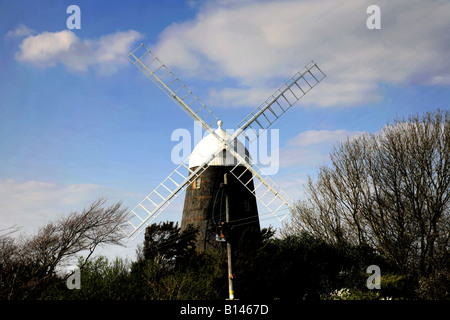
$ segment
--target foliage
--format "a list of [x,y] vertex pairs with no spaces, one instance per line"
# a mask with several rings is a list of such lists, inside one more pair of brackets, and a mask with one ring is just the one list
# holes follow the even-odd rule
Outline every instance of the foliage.
[[133,264],[130,276],[134,289],[133,299],[156,300],[195,299],[216,299],[220,297],[216,284],[218,276],[218,274],[222,275],[220,268],[215,262],[214,255],[206,254],[196,254],[197,262],[193,262],[181,268],[174,268],[170,270],[165,266],[154,260],[142,260]]
[[117,300],[126,299],[132,289],[129,282],[129,275],[130,263],[125,260],[117,258],[110,262],[106,257],[101,256],[94,260],[90,260],[80,257],[78,263],[78,268],[80,268],[80,277],[81,289],[79,290],[75,289],[69,290],[66,285],[64,276],[50,288],[46,294],[45,299],[58,300],[62,299],[67,300]]
[[[368,257],[356,257],[354,251],[344,248],[330,245],[322,240],[305,233],[283,238],[275,238],[272,230],[264,229],[260,234],[260,238],[237,251],[235,258],[235,288],[236,296],[241,299],[286,299],[293,300],[329,298],[329,293],[354,281],[360,282],[362,286],[367,278],[354,270],[361,270],[360,262]],[[171,253],[170,246],[161,242],[159,247],[161,251],[149,259],[143,257],[132,263],[117,260],[110,262],[102,256],[93,262],[80,259],[81,273],[81,290],[68,290],[61,285],[48,294],[48,298],[57,299],[131,299],[154,300],[189,299],[224,299],[227,295],[227,275],[226,252],[219,249],[213,252],[188,251],[191,255],[178,255],[169,263],[161,257]],[[361,289],[361,297],[373,297],[368,293]],[[168,232],[166,223],[160,231]],[[174,243],[172,237],[169,245]],[[177,225],[171,224],[174,230]],[[161,249],[166,248],[167,252]]]
[[152,224],[146,228],[143,253],[137,261],[132,264],[130,276],[135,289],[134,298],[139,299],[213,299],[221,297],[218,290],[225,280],[225,269],[223,264],[224,252],[219,250],[215,252],[200,252],[195,250],[195,242],[197,230],[189,227],[182,233],[176,222],[163,222],[158,224]]
[[168,267],[174,267],[178,264],[184,264],[191,256],[195,254],[195,241],[197,234],[197,230],[190,225],[181,234],[181,228],[179,228],[177,223],[167,221],[157,224],[153,224],[147,227],[145,232],[143,252],[143,258],[146,260],[157,260],[161,263],[166,263]]
[[362,290],[355,288],[350,289],[348,288],[341,288],[343,289],[336,290],[331,293],[329,299],[334,300],[376,300],[380,299],[380,294],[378,291],[366,290]]
[[366,245],[378,251],[398,273],[410,276],[425,277],[445,267],[449,258],[450,228],[450,111],[427,112],[423,117],[413,116],[385,126],[379,133],[362,135],[337,145],[331,155],[331,166],[323,166],[319,169],[317,181],[310,179],[306,187],[307,200],[298,202],[290,224],[286,226],[286,233],[297,233],[304,230],[331,243],[339,245],[345,243],[356,245]]
[[444,269],[438,270],[428,276],[424,276],[419,278],[419,284],[417,289],[418,297],[422,299],[435,300],[450,300],[450,269]]
[[43,299],[47,293],[48,287],[58,281],[57,270],[73,259],[81,252],[87,252],[90,257],[98,246],[113,244],[120,245],[124,235],[118,228],[123,225],[123,217],[126,211],[120,202],[105,208],[106,199],[100,198],[81,212],[74,212],[54,222],[50,222],[43,227],[39,228],[36,235],[26,237],[12,238],[9,233],[0,236],[0,299]]
[[[387,272],[391,267],[374,251],[367,247],[344,245],[336,246],[305,232],[276,239],[272,230],[263,229],[259,240],[236,252],[235,261],[235,296],[240,299],[272,299],[293,300],[328,299],[351,300],[415,298],[411,294],[410,280],[406,276]],[[200,252],[179,247],[181,255],[175,255],[170,264],[161,257],[174,252],[161,241],[160,253],[146,260],[142,253],[136,261],[132,262],[118,258],[111,261],[101,256],[93,260],[80,258],[78,264],[81,276],[81,290],[69,290],[66,286],[67,275],[55,276],[45,289],[39,299],[126,300],[224,299],[227,295],[227,276],[226,251],[220,249],[210,252]],[[442,294],[443,280],[448,279],[448,275],[436,275],[430,283],[425,280],[420,292],[421,297],[428,299],[443,298],[449,292]],[[369,264],[378,264],[382,267],[381,290],[369,290],[366,286],[367,274],[366,269]],[[440,287],[431,287],[439,283]],[[177,226],[172,224],[173,230]]]

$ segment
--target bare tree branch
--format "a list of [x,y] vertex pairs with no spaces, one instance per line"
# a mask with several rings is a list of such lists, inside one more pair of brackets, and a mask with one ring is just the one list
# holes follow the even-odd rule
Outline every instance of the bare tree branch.
[[[39,229],[36,235],[17,239],[4,235],[0,237],[0,261],[2,286],[1,291],[3,297],[6,291],[9,298],[16,294],[21,298],[25,298],[32,294],[36,294],[36,290],[45,284],[48,279],[54,277],[56,268],[62,265],[80,253],[87,250],[89,258],[98,246],[115,245],[123,245],[124,234],[118,227],[124,228],[126,223],[124,219],[127,209],[122,207],[121,201],[105,208],[106,199],[100,198],[80,213],[73,212],[67,216],[61,218],[55,222],[51,222]],[[88,261],[87,257],[84,261]]]
[[309,180],[306,186],[307,201],[297,203],[290,225],[285,225],[285,233],[292,233],[301,228],[308,231],[333,243],[345,242],[353,244],[367,244],[377,249],[394,262],[401,269],[413,269],[422,274],[429,274],[438,262],[448,259],[450,230],[450,111],[439,111],[425,114],[422,118],[413,115],[407,120],[398,120],[392,125],[387,125],[377,134],[359,136],[338,145],[331,154],[331,167],[324,166],[320,168],[317,181]]

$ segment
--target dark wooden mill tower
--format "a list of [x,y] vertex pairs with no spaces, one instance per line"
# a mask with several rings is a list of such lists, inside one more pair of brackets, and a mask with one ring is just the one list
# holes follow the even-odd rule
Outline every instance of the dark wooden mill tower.
[[[219,244],[216,240],[217,229],[225,220],[225,193],[229,195],[229,224],[234,242],[239,241],[246,234],[250,235],[254,232],[245,232],[260,230],[256,198],[253,193],[248,190],[254,190],[253,177],[250,171],[246,171],[244,166],[236,166],[237,162],[233,155],[225,150],[214,158],[209,164],[208,168],[190,184],[186,191],[181,227],[182,233],[189,225],[198,228],[196,250],[211,250]],[[208,135],[195,147],[189,161],[189,169],[194,170],[200,165],[215,151],[220,147],[220,141],[212,135]],[[234,151],[246,159],[250,157],[248,151],[239,140],[235,140]],[[218,121],[219,127],[215,132],[224,139],[232,137],[222,129],[222,122]],[[242,181],[249,181],[246,188],[234,175],[240,176]],[[225,173],[227,173],[227,187],[223,186]],[[230,173],[232,169],[234,174]]]

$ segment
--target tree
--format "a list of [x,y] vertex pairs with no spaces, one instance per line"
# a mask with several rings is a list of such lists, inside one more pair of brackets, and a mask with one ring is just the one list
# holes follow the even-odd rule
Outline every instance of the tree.
[[136,290],[134,298],[141,299],[218,299],[221,292],[226,292],[225,288],[221,291],[221,279],[226,285],[226,268],[222,268],[222,261],[226,261],[225,257],[218,252],[197,252],[195,248],[197,229],[189,226],[181,233],[177,223],[168,221],[159,223],[153,223],[146,228],[143,249],[136,262],[132,264],[131,277]]
[[144,240],[143,255],[146,260],[158,259],[158,261],[166,263],[170,266],[180,265],[185,260],[190,258],[195,252],[195,247],[197,230],[190,225],[186,229],[182,234],[177,222],[170,221],[158,223],[154,223],[146,228],[145,233]]
[[14,239],[9,236],[0,237],[0,267],[2,280],[1,299],[14,299],[41,298],[48,284],[56,278],[56,268],[73,259],[81,252],[87,252],[86,263],[97,247],[107,245],[122,245],[124,234],[118,227],[125,227],[123,217],[127,213],[120,202],[105,208],[106,199],[100,198],[80,213],[74,212],[54,222],[50,222],[46,226],[39,228],[36,235]]
[[450,223],[450,111],[428,112],[421,118],[417,115],[386,125],[379,133],[362,135],[338,144],[331,154],[331,165],[319,167],[318,178],[315,182],[309,177],[306,187],[307,200],[298,202],[295,207],[290,225],[285,225],[285,233],[290,234],[305,230],[314,235],[321,237],[330,243],[347,243],[357,245],[368,245],[377,250],[390,260],[400,272],[428,275],[441,268],[448,268],[449,255]]
[[[104,255],[91,260],[79,258],[78,266],[84,266],[81,270],[81,290],[68,290],[63,282],[62,288],[57,292],[62,295],[64,299],[87,300],[120,300],[129,299],[133,289],[129,280],[129,271],[131,263],[127,259],[116,258],[110,262]],[[49,293],[51,299],[55,298],[50,295],[51,291]]]

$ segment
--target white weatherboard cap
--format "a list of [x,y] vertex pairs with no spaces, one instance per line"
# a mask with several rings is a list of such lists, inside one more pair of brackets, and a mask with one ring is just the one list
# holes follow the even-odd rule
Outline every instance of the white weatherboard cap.
[[[224,148],[223,143],[210,133],[200,141],[194,149],[190,157],[189,162],[189,168],[196,167],[204,163],[215,151],[221,147]],[[211,166],[233,166],[237,164],[237,161],[229,151],[220,153],[208,164]],[[245,147],[243,143],[236,139],[233,148],[241,157],[246,158],[250,158],[248,150]],[[218,129],[215,130],[215,133],[220,137],[224,138],[225,140],[231,138],[231,135],[222,129],[222,121],[218,121]]]

